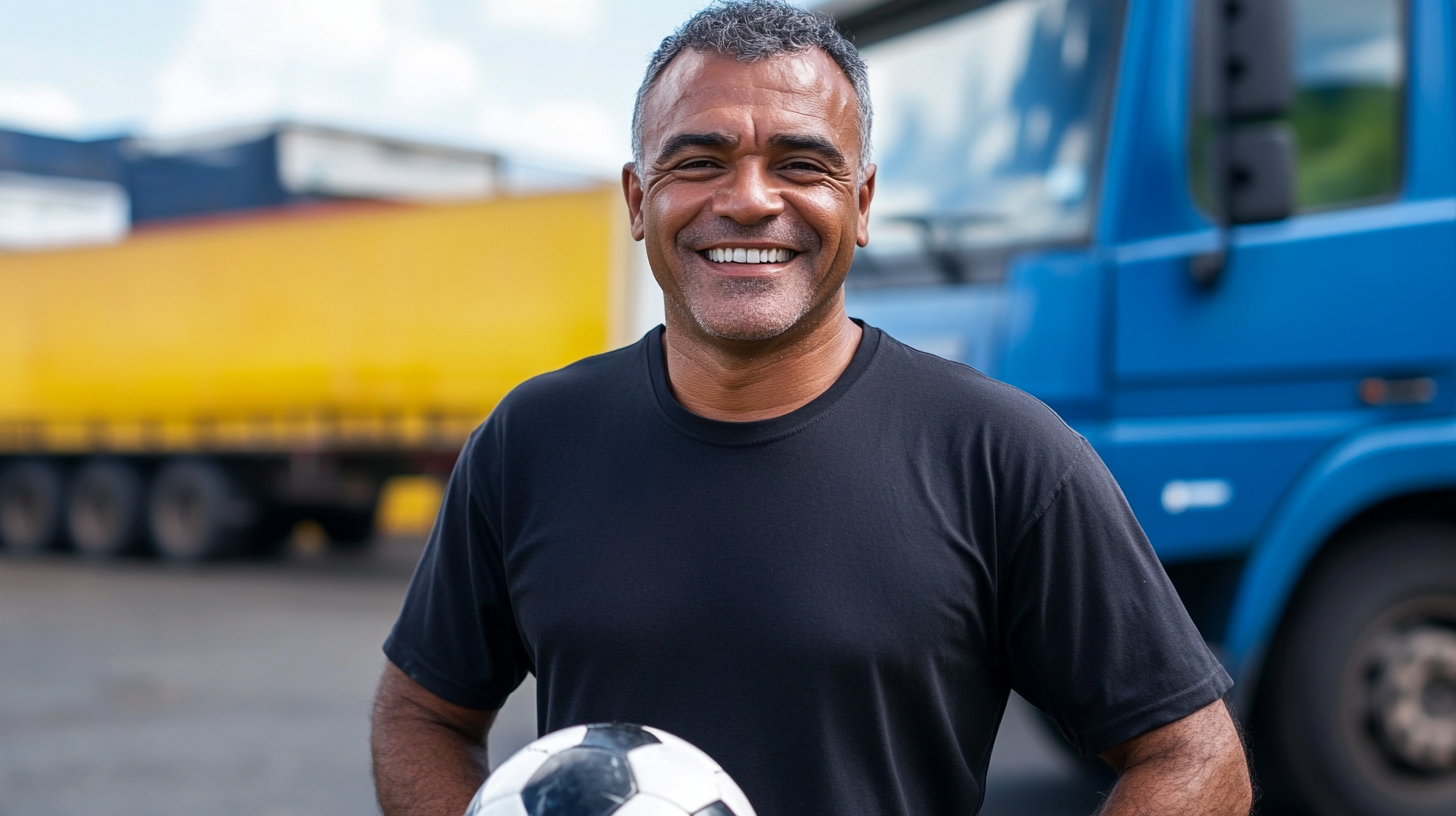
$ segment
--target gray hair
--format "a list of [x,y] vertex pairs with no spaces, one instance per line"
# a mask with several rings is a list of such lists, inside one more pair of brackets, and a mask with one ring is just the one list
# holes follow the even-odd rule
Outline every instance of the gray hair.
[[858,105],[858,128],[861,141],[860,170],[862,175],[869,161],[872,114],[866,65],[855,46],[842,36],[828,16],[792,6],[782,0],[717,0],[692,17],[675,32],[664,39],[650,61],[635,100],[632,125],[632,149],[637,175],[641,177],[643,164],[642,115],[646,97],[668,64],[684,50],[713,51],[749,63],[815,48],[821,49],[843,70],[856,93]]

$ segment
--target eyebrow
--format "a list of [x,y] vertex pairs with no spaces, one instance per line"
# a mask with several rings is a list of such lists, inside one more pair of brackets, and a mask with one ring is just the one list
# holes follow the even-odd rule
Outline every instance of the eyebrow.
[[[657,157],[657,161],[666,161],[685,151],[695,148],[721,149],[736,147],[740,140],[723,133],[680,133],[667,139]],[[811,134],[777,134],[768,140],[769,147],[810,151],[841,167],[847,166],[847,161],[841,151],[827,138]]]
[[657,157],[657,161],[666,161],[680,153],[693,148],[706,148],[719,149],[735,147],[739,140],[722,133],[681,133],[673,136],[665,142]]
[[828,161],[841,167],[847,166],[847,162],[842,152],[830,141],[824,137],[810,134],[779,134],[769,138],[768,143],[769,147],[784,148],[796,150],[803,150],[816,153]]

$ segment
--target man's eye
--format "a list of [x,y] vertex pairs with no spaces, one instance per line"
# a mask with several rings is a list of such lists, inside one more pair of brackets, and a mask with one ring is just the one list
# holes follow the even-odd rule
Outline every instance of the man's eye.
[[815,163],[807,161],[793,161],[782,166],[783,170],[788,172],[805,173],[825,173],[824,169]]
[[704,159],[691,160],[678,165],[677,169],[682,170],[693,170],[712,169],[716,168],[716,164],[710,160]]

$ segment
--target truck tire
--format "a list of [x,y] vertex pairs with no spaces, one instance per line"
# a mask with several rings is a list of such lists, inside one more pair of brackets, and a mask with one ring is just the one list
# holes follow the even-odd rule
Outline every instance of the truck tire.
[[95,458],[84,463],[74,477],[67,501],[66,522],[70,540],[77,551],[83,555],[99,558],[115,557],[138,549],[143,540],[145,507],[142,477],[134,465],[124,460],[108,458]]
[[1456,813],[1456,526],[1409,522],[1376,528],[1342,542],[1312,568],[1273,647],[1255,725],[1255,753],[1273,805],[1282,803],[1323,816],[1432,816]]
[[53,463],[42,460],[23,460],[0,467],[0,543],[9,553],[27,555],[55,548],[60,540],[63,485],[60,469]]
[[189,563],[221,558],[241,553],[246,547],[254,512],[252,503],[222,466],[214,461],[198,459],[180,459],[167,463],[157,475],[152,487],[148,508],[148,519],[153,543],[158,554],[167,561]]

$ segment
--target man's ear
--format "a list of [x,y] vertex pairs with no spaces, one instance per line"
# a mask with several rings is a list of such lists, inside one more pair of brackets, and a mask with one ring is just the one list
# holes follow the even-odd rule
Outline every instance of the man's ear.
[[623,190],[629,212],[632,237],[638,241],[644,240],[645,234],[642,207],[644,196],[644,192],[633,163],[628,163],[623,166],[622,173],[622,182]]
[[871,202],[874,195],[877,166],[871,163],[866,169],[864,178],[858,190],[858,218],[856,236],[857,247],[865,247],[869,241],[868,221]]

